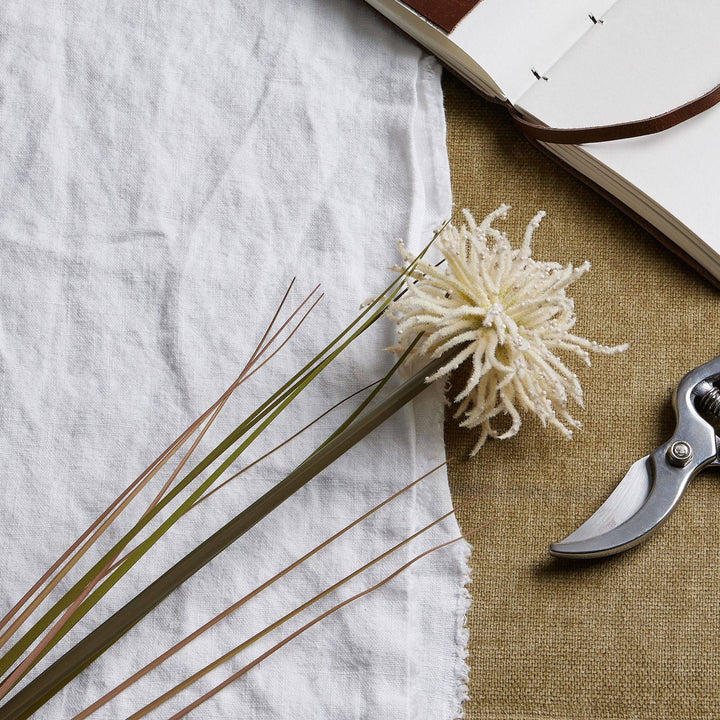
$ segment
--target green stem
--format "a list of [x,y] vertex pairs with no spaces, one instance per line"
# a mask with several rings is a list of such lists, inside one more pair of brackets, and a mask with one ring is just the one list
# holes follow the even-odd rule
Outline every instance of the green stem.
[[[177,508],[175,512],[140,545],[133,552],[121,566],[84,600],[38,656],[35,663],[47,654],[97,603],[121,578],[217,479],[224,473],[275,418],[349,345],[370,327],[384,312],[391,299],[385,299],[342,343],[336,345],[358,322],[353,323],[317,356],[230,434],[194,468],[149,512],[145,515],[32,626],[7,652],[0,661],[0,674],[5,673],[22,654],[81,593],[94,578],[105,569],[154,518],[183,490],[208,467],[256,425],[255,429],[189,497]],[[366,315],[367,311],[359,315],[358,321]],[[24,675],[32,668],[28,667]]]
[[393,366],[388,372],[374,388],[371,392],[346,419],[316,450],[316,452],[329,443],[340,434],[356,420],[365,410],[387,384],[398,370],[404,363],[423,335],[420,332],[405,350]]
[[285,478],[182,559],[34,679],[2,707],[2,720],[19,720],[30,716],[136,624],[175,589],[368,434],[427,387],[426,378],[441,367],[446,358],[440,358],[433,361],[398,388],[389,398],[361,417],[329,443],[319,449]]

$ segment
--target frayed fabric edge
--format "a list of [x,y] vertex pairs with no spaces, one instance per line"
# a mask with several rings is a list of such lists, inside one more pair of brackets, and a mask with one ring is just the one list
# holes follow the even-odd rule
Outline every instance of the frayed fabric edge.
[[459,592],[456,614],[456,658],[453,681],[454,682],[452,713],[453,720],[462,720],[465,716],[465,704],[469,699],[469,681],[470,667],[468,662],[469,654],[468,646],[469,642],[469,629],[467,623],[467,618],[472,602],[472,598],[469,587],[472,582],[470,559],[472,551],[472,545],[465,540],[462,546],[462,562],[462,585]]

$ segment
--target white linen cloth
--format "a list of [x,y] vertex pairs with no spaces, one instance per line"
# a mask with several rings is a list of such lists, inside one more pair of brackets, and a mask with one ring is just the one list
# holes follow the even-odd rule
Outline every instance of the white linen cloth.
[[[0,611],[4,612],[125,486],[234,379],[259,338],[292,275],[303,292],[321,281],[327,296],[289,346],[232,399],[210,434],[216,442],[349,322],[362,301],[387,285],[400,236],[416,251],[451,210],[439,65],[357,0],[289,0],[152,3],[136,0],[102,3],[91,0],[6,0],[0,6],[0,263]],[[404,718],[438,720],[460,716],[466,680],[464,618],[467,602],[467,545],[461,543],[424,560],[383,588],[318,624],[194,712],[196,717],[321,720]],[[43,718],[68,718],[276,571],[444,458],[440,389],[435,388],[383,426],[185,584],[38,713]],[[258,597],[94,716],[122,718],[198,668],[450,508],[446,475],[441,471]],[[288,472],[346,416],[343,409],[185,517],[49,656],[53,659]],[[255,458],[340,398],[382,375],[393,360],[382,349],[392,343],[392,328],[385,321],[346,352],[280,419],[243,461]],[[167,717],[315,615],[384,576],[423,548],[459,534],[454,519],[294,620],[151,715]],[[109,532],[103,549],[121,534]]]

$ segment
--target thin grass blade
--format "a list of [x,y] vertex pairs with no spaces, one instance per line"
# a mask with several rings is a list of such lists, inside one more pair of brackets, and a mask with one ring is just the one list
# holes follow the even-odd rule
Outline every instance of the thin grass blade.
[[309,458],[284,479],[182,559],[21,690],[3,706],[4,720],[27,718],[98,657],[120,637],[138,622],[177,587],[251,528],[324,469],[426,388],[426,378],[442,365],[444,358],[438,358],[409,379],[386,400],[364,415],[331,442]]

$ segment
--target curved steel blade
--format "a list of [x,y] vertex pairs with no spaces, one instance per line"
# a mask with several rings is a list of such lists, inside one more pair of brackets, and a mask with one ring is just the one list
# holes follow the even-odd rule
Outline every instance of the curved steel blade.
[[561,542],[552,544],[550,548],[551,554],[566,554],[555,550],[561,551],[566,544],[582,541],[601,535],[617,527],[634,515],[644,504],[649,496],[652,485],[652,480],[649,456],[645,456],[633,464],[623,479],[596,512],[584,523]]
[[[637,545],[658,529],[677,505],[691,479],[698,472],[698,467],[693,464],[683,468],[670,465],[665,458],[666,446],[662,446],[652,456],[641,461],[642,465],[635,464],[620,485],[601,508],[602,514],[593,524],[601,531],[595,535],[584,526],[581,536],[570,536],[565,540],[550,547],[550,553],[556,557],[577,558],[592,558],[609,556],[623,551]],[[622,509],[621,501],[629,500],[636,507],[635,512],[628,516],[629,511]],[[637,504],[649,482],[650,488],[645,500],[638,509]],[[602,531],[604,522],[609,528]],[[617,524],[617,519],[626,518]],[[710,461],[705,459],[703,465]]]

